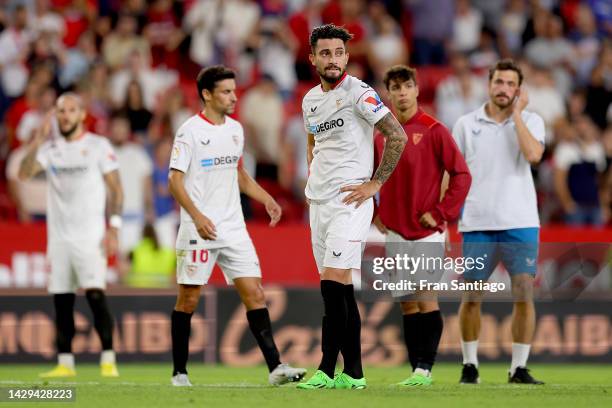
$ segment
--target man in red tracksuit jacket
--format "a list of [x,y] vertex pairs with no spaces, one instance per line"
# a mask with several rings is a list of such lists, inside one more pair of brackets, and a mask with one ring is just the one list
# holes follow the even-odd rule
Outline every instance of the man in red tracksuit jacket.
[[[410,67],[399,65],[391,68],[385,73],[384,80],[394,111],[408,138],[408,142],[395,171],[380,190],[379,203],[374,223],[381,232],[386,235],[386,257],[402,256],[444,258],[445,248],[445,223],[457,218],[470,188],[471,178],[467,164],[447,128],[418,107],[417,98],[419,92],[416,79],[416,71]],[[407,386],[429,386],[432,382],[431,372],[443,328],[443,323],[435,291],[418,289],[414,292],[393,293],[396,298],[400,296],[406,346],[413,371],[412,376],[399,384]],[[434,268],[417,270],[406,276],[418,283],[420,278],[430,282],[439,282],[444,270]],[[384,148],[384,137],[375,135],[375,168]]]

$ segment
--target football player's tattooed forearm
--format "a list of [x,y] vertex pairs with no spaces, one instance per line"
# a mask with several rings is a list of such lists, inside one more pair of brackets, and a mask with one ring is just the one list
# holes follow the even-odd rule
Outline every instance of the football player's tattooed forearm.
[[108,198],[108,210],[109,214],[116,214],[120,215],[124,212],[122,211],[123,205],[123,192],[121,184],[117,170],[112,172],[107,175],[107,181],[109,197]]
[[20,177],[24,178],[28,178],[33,176],[34,169],[36,160],[37,149],[30,150],[22,161],[20,165],[19,173]]
[[373,180],[383,183],[389,178],[398,163],[407,141],[407,137],[402,127],[392,113],[387,113],[384,117],[377,122],[375,126],[383,135],[386,139],[386,141],[381,162],[373,176]]

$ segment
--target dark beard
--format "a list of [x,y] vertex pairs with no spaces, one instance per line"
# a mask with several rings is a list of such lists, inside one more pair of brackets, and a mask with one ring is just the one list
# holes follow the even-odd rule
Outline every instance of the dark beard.
[[318,72],[319,75],[321,79],[322,79],[326,82],[331,85],[335,84],[341,79],[344,74],[346,70],[341,70],[339,75],[337,78],[333,77],[326,76],[324,73]]
[[59,129],[59,130],[62,136],[66,138],[70,136],[76,129],[78,127],[79,123],[77,122],[68,130],[66,131],[62,130],[60,126]]

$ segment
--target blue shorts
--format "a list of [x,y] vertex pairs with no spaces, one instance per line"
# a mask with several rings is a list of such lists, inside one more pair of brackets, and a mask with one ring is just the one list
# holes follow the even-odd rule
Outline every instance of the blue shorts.
[[501,261],[511,276],[525,273],[535,276],[537,268],[539,233],[539,228],[520,228],[496,231],[476,231],[463,233],[463,258],[480,258],[481,262],[464,272],[464,278],[471,281],[488,280],[500,261]]

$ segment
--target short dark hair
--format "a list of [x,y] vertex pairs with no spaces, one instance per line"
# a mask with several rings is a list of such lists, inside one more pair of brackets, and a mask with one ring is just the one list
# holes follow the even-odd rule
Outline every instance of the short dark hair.
[[310,45],[313,52],[319,39],[338,39],[342,40],[344,44],[345,44],[354,37],[346,28],[334,25],[335,24],[327,24],[314,28],[310,36]]
[[409,80],[413,80],[416,86],[417,83],[416,74],[416,69],[410,67],[405,65],[395,65],[388,69],[385,73],[383,79],[386,88],[388,91],[391,81],[397,81],[404,82]]
[[512,59],[508,58],[507,59],[503,59],[497,62],[494,66],[489,69],[489,81],[491,81],[496,71],[506,71],[510,70],[516,72],[518,76],[519,80],[518,86],[522,84],[524,76],[522,71],[518,64]]
[[202,94],[203,90],[213,91],[215,87],[217,82],[227,79],[235,79],[236,75],[234,71],[222,65],[215,65],[202,69],[199,73],[196,80],[198,92],[198,94],[201,100],[204,101]]

